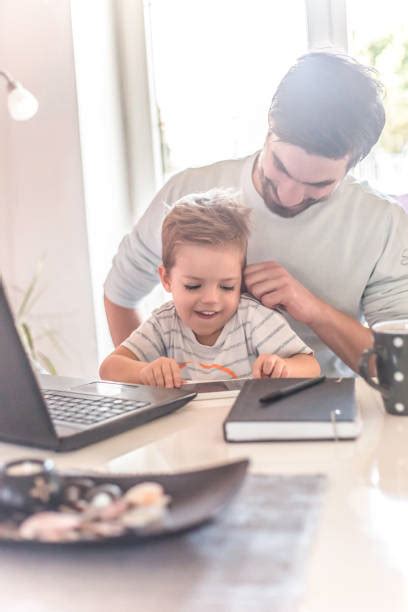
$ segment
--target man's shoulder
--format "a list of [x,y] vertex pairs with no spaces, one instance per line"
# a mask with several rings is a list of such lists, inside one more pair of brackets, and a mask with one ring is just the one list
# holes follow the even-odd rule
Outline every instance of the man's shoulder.
[[214,188],[230,188],[240,191],[243,184],[251,174],[255,154],[237,159],[219,161],[209,165],[197,167],[190,167],[175,174],[164,184],[154,197],[150,205],[144,212],[136,227],[140,233],[142,226],[146,235],[153,232],[158,240],[162,219],[167,211],[167,207],[183,197],[190,194],[206,192]]
[[399,206],[391,195],[381,192],[370,185],[368,181],[359,180],[351,175],[345,178],[341,191],[341,194],[348,200],[352,198],[360,204],[378,208],[378,210],[390,210],[390,206]]
[[376,227],[378,231],[382,232],[385,227],[389,227],[397,225],[408,228],[408,216],[403,208],[396,200],[394,196],[379,191],[374,188],[366,181],[360,181],[352,177],[348,177],[345,182],[345,198],[349,205],[349,211],[351,203],[354,207],[355,211],[355,217],[360,217],[365,223],[369,223],[372,227]]
[[166,328],[174,326],[174,322],[178,317],[175,306],[173,301],[168,301],[157,308],[153,310],[153,311],[149,318],[153,325],[158,325],[162,328]]
[[195,167],[190,167],[172,176],[166,184],[169,191],[177,191],[182,195],[195,192],[206,191],[214,187],[239,187],[241,182],[242,177],[247,168],[251,168],[251,160],[255,158],[255,154],[240,158],[223,160],[208,165]]

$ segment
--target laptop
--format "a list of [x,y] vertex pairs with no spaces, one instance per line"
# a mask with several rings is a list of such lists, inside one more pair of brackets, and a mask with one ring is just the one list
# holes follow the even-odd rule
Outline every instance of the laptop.
[[37,379],[32,369],[16,328],[3,286],[0,279],[0,441],[50,449],[56,451],[68,451],[92,444],[171,413],[194,398],[196,393],[191,391],[125,384],[103,381],[95,381],[49,376],[42,376]]

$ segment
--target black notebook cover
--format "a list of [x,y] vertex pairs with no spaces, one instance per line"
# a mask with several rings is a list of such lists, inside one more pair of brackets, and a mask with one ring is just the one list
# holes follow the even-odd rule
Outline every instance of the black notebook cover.
[[355,378],[328,378],[322,383],[271,403],[261,403],[259,398],[273,391],[287,387],[301,381],[301,379],[269,379],[253,380],[246,382],[224,423],[224,440],[233,442],[278,440],[349,439],[356,438],[361,429],[361,423],[357,410],[355,396]]

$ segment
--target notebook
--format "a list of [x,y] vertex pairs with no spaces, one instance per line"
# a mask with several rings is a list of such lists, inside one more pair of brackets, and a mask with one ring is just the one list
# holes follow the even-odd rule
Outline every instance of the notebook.
[[323,383],[303,390],[295,394],[270,403],[261,403],[260,398],[273,391],[292,385],[302,379],[266,379],[247,381],[232,407],[223,425],[225,441],[232,442],[285,440],[353,439],[358,436],[361,430],[361,421],[357,408],[355,396],[355,382],[353,378],[327,378]]
[[102,440],[172,412],[194,398],[196,394],[188,391],[99,381],[89,381],[49,376],[44,376],[37,380],[21,342],[0,279],[0,440],[15,443],[61,451],[73,450]]

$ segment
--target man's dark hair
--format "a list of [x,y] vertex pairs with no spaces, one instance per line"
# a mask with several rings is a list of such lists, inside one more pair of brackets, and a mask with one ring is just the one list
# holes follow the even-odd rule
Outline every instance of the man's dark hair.
[[301,57],[282,79],[273,97],[269,112],[269,124],[272,132],[281,140],[300,147],[309,153],[333,159],[340,159],[349,153],[350,159],[348,167],[352,167],[367,155],[379,138],[385,123],[385,114],[382,102],[383,87],[376,77],[376,71],[359,63],[351,57],[335,53],[323,52],[311,52]]

